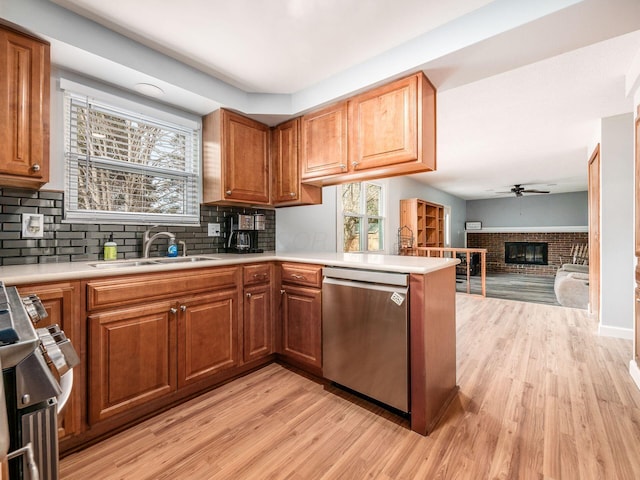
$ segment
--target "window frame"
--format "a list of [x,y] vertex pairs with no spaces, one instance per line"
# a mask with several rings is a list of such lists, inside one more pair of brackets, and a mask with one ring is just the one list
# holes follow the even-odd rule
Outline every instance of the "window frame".
[[[386,246],[387,200],[388,181],[383,180],[371,181],[351,182],[343,184],[337,186],[337,251],[347,253],[376,253],[380,254],[385,253]],[[344,222],[345,216],[360,218],[360,249],[356,251],[345,252],[344,247]],[[342,192],[343,186],[348,184],[359,184],[361,189],[359,211],[355,214],[351,212],[345,213],[342,200]],[[368,215],[366,208],[366,193],[367,185],[374,185],[380,188],[380,215]],[[368,236],[366,230],[369,219],[378,219],[380,223],[380,231],[379,236],[381,248],[377,250],[368,250]]]
[[[200,207],[202,191],[201,172],[201,122],[194,117],[190,118],[133,100],[106,92],[62,78],[60,78],[60,87],[63,93],[64,115],[64,144],[65,196],[64,223],[88,223],[191,226],[200,225]],[[179,132],[185,135],[185,163],[184,170],[169,170],[165,168],[133,163],[124,165],[121,161],[107,158],[91,157],[91,165],[110,170],[124,170],[134,173],[153,176],[170,181],[185,181],[184,201],[185,213],[165,213],[131,212],[83,209],[79,207],[77,176],[82,162],[89,159],[72,151],[71,102],[80,102],[96,106],[98,110],[106,109],[121,118],[153,124],[172,132]]]

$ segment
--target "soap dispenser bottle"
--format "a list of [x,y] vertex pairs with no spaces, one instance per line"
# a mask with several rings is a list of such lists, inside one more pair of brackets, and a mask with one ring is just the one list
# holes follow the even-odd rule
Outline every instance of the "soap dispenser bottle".
[[170,257],[177,257],[178,253],[178,250],[175,238],[174,237],[170,237],[168,243],[167,256]]
[[113,238],[113,233],[111,233],[108,241],[104,243],[104,261],[117,260],[117,245]]

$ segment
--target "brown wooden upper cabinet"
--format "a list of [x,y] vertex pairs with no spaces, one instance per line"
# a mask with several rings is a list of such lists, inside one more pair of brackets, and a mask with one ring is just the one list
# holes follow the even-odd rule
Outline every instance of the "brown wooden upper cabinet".
[[270,204],[269,147],[269,128],[265,125],[243,116],[224,109],[219,109],[204,117],[203,124],[203,203],[230,203]]
[[0,24],[0,103],[0,180],[0,185],[30,188],[39,188],[49,180],[49,122],[50,94],[50,47],[48,43]]
[[347,102],[341,102],[308,114],[302,117],[302,146],[301,150],[302,180],[313,180],[341,174],[348,172],[347,143]]
[[303,181],[316,184],[327,185],[436,170],[436,90],[421,71],[412,75],[366,92],[342,102],[304,116],[302,124],[302,151]]
[[274,128],[272,132],[272,177],[273,181],[272,192],[272,201],[275,206],[284,206],[314,204],[322,204],[322,188],[315,186],[301,183],[300,148],[300,130],[301,118],[295,118]]

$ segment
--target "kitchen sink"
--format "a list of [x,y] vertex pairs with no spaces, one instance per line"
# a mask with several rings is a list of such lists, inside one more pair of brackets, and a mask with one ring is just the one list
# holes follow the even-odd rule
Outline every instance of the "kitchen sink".
[[220,260],[220,258],[215,257],[193,256],[189,256],[185,257],[163,257],[139,259],[108,262],[100,262],[90,263],[89,265],[98,269],[111,269],[142,266],[148,266],[162,264],[185,263],[213,260]]
[[139,266],[143,266],[154,265],[155,263],[154,261],[144,260],[133,260],[129,261],[102,262],[91,263],[88,265],[98,269],[109,269],[130,267]]
[[220,260],[219,258],[211,257],[188,256],[186,257],[169,257],[155,258],[151,260],[155,263],[165,264],[170,263],[186,263],[202,261],[213,260]]

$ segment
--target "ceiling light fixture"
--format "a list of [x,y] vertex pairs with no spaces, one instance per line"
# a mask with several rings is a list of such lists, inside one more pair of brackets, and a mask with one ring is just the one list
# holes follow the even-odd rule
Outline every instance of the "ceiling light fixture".
[[147,83],[137,83],[134,87],[136,91],[144,95],[152,97],[159,97],[163,95],[164,91],[159,87],[155,85]]

